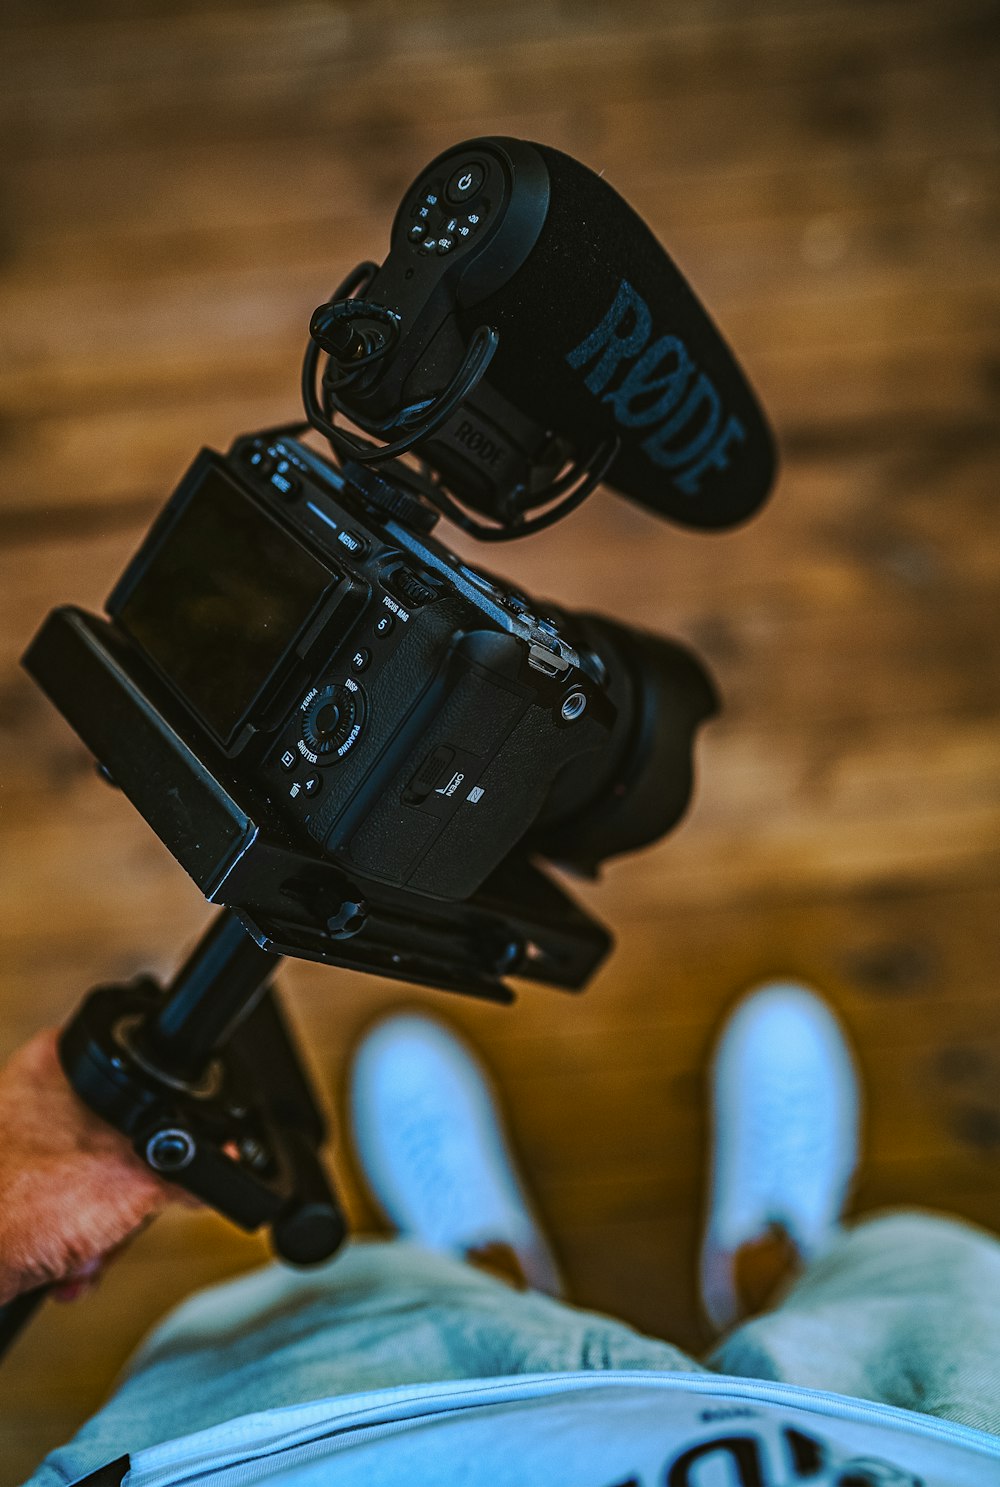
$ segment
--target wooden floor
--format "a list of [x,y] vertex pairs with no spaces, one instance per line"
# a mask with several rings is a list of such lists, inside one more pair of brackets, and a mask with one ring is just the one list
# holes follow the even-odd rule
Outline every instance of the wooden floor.
[[[746,530],[716,538],[675,531],[604,493],[564,525],[501,557],[526,588],[685,638],[711,663],[727,702],[700,749],[698,799],[685,826],[655,850],[616,865],[581,895],[616,931],[619,950],[581,1001],[532,988],[508,1011],[295,964],[283,976],[287,1000],[334,1106],[350,1045],[371,1020],[402,1001],[431,1005],[453,1019],[483,1051],[505,1095],[516,1141],[578,1298],[696,1349],[704,1340],[692,1286],[705,1179],[705,1059],[720,1018],[742,989],[773,975],[799,976],[827,993],[851,1033],[869,1095],[865,1162],[854,1205],[929,1204],[1000,1229],[1000,581],[999,10],[985,0],[790,0],[585,3],[515,0],[489,7],[446,0],[57,4],[13,0],[5,9],[0,129],[0,1053],[68,1012],[91,984],[149,968],[165,973],[208,916],[198,894],[127,805],[97,782],[79,745],[18,668],[18,656],[47,609],[62,600],[98,605],[196,447],[296,415],[298,366],[310,311],[359,257],[382,255],[393,208],[413,173],[441,147],[485,131],[544,140],[583,158],[635,203],[691,277],[748,367],[779,430],[785,469],[772,505]],[[156,1314],[195,1285],[255,1264],[262,1249],[209,1214],[165,1219],[137,1243],[91,1302],[46,1310],[3,1367],[1,1481],[16,1482],[100,1401],[130,1347]],[[359,1225],[373,1221],[342,1142],[333,1157]]]

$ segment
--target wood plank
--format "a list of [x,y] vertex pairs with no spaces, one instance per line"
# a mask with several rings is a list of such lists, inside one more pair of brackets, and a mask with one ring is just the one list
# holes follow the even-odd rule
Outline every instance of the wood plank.
[[[998,581],[996,547],[967,543],[989,490],[977,468],[934,502],[934,489],[903,489],[890,513],[864,509],[868,492],[862,483],[853,494],[854,508],[828,514],[818,503],[828,493],[815,485],[812,500],[784,496],[750,528],[718,539],[666,530],[626,504],[599,497],[565,529],[566,537],[544,536],[503,563],[523,587],[576,609],[593,609],[689,642],[716,675],[726,706],[712,732],[724,735],[750,727],[762,736],[794,726],[797,738],[816,738],[834,721],[848,744],[873,714],[882,719],[884,744],[908,717],[952,710],[973,721],[995,715],[999,679],[993,643]],[[21,790],[58,772],[70,744],[28,681],[16,671],[18,657],[50,607],[64,601],[98,609],[143,533],[131,525],[120,534],[31,544],[12,549],[0,595],[0,660],[5,672],[0,750],[7,765],[8,810]],[[853,468],[834,489],[848,490],[858,472]]]
[[[45,281],[6,288],[6,343],[15,362],[2,378],[12,417],[35,419],[42,430],[61,414],[51,395],[66,393],[69,419],[92,408],[129,417],[139,404],[155,415],[185,397],[216,401],[286,386],[292,417],[297,411],[297,376],[310,313],[359,258],[383,251],[385,220],[351,247],[322,250],[327,264],[291,263],[177,275],[165,281],[150,274],[112,286],[96,264],[94,278],[76,286],[75,314],[70,328],[60,319]],[[940,268],[925,264],[912,273],[899,260],[866,266],[862,261],[848,276],[819,275],[802,261],[799,231],[782,231],[782,241],[758,233],[759,257],[752,257],[749,242],[724,265],[693,249],[678,253],[676,234],[662,233],[750,366],[759,361],[780,370],[808,349],[812,358],[832,358],[831,373],[862,346],[877,360],[898,349],[932,354],[946,376],[949,362],[983,346],[996,322],[997,266],[985,243],[981,261],[961,260],[962,276],[948,283]],[[767,310],[746,298],[762,291],[775,295]],[[253,351],[257,364],[241,366]]]
[[[42,281],[58,263],[68,283],[77,284],[98,268],[118,282],[200,271],[217,264],[238,269],[269,262],[322,264],[339,245],[345,257],[357,245],[367,254],[383,248],[399,194],[425,159],[413,142],[397,153],[405,177],[381,182],[378,197],[358,197],[353,177],[358,167],[323,134],[296,142],[294,150],[282,139],[256,142],[251,154],[243,144],[218,145],[209,160],[197,145],[175,144],[168,153],[123,144],[124,156],[112,171],[103,151],[77,161],[71,184],[57,161],[47,165],[19,157],[4,168],[5,196],[11,222],[3,275],[16,284]],[[668,155],[636,158],[634,150],[605,148],[590,161],[647,216],[670,247],[681,233],[686,251],[751,260],[758,271],[769,269],[761,249],[773,234],[811,228],[800,259],[799,272],[842,266],[846,250],[880,258],[928,269],[957,245],[988,267],[988,235],[996,226],[996,158],[971,121],[962,151],[884,152],[870,171],[860,172],[850,159],[791,160],[779,165],[767,156],[751,168],[720,159],[709,166],[685,167]],[[661,105],[665,124],[672,113],[667,99]]]
[[[162,131],[195,133],[219,115],[262,130],[308,119],[376,141],[435,135],[441,110],[458,117],[517,103],[526,95],[537,103],[561,96],[594,100],[586,115],[592,131],[606,122],[608,109],[627,103],[641,121],[649,87],[680,91],[685,103],[681,150],[697,159],[722,136],[736,148],[765,144],[771,153],[796,149],[800,130],[841,137],[841,148],[855,145],[894,100],[911,105],[914,84],[925,107],[905,109],[906,132],[926,144],[953,136],[956,117],[932,83],[957,62],[964,76],[982,74],[997,34],[986,6],[956,6],[952,26],[944,28],[929,6],[896,6],[873,6],[865,20],[857,10],[766,14],[755,24],[721,25],[706,58],[704,17],[689,11],[688,25],[637,23],[608,34],[595,18],[553,26],[553,14],[521,6],[489,23],[452,9],[450,37],[473,43],[465,57],[420,19],[410,26],[396,9],[389,30],[380,15],[318,10],[260,14],[249,27],[239,14],[206,13],[196,25],[161,17],[116,24],[120,45],[108,47],[98,26],[24,32],[14,54],[12,100],[23,108],[25,92],[40,102],[70,92],[75,134],[161,137]],[[14,143],[37,142],[40,125],[58,143],[68,134],[66,110],[52,107],[36,121],[34,132],[17,130]],[[437,103],[433,111],[405,111],[389,102],[415,86]],[[749,112],[738,104],[743,93],[768,97],[771,108]],[[814,107],[783,108],[798,84]],[[567,63],[567,49],[574,46],[586,56],[583,74]],[[503,45],[508,77],[495,78],[498,43]],[[374,82],[385,100],[380,110],[370,104]],[[117,107],[109,120],[105,94],[112,90]],[[566,121],[579,134],[579,109]],[[178,99],[176,76],[184,76],[183,103]],[[802,66],[802,54],[815,58],[811,68]],[[984,108],[982,125],[996,125]]]
[[[735,581],[714,566],[706,572],[699,592],[684,594],[687,584],[679,574],[675,589],[671,579],[681,554],[661,566],[660,591],[638,580],[638,570],[629,570],[630,547],[615,552],[622,570],[598,567],[578,584],[553,570],[516,576],[529,589],[575,609],[598,611],[689,644],[714,673],[725,705],[714,730],[733,731],[750,723],[756,732],[782,731],[790,726],[819,742],[820,729],[835,722],[846,732],[864,727],[872,711],[901,730],[907,719],[951,710],[971,718],[991,718],[998,704],[998,678],[992,660],[993,621],[997,602],[997,578],[949,575],[949,580],[893,591],[891,578],[817,561],[811,574],[804,563],[795,578],[772,578],[766,572],[766,553]],[[68,740],[47,724],[48,714],[32,683],[15,669],[23,649],[46,613],[56,602],[80,602],[98,610],[118,570],[110,570],[95,583],[82,560],[89,545],[65,569],[65,583],[40,590],[32,582],[11,584],[15,598],[21,599],[16,628],[9,627],[0,658],[4,670],[0,754],[9,763],[7,791],[20,790],[22,781],[47,777],[51,761],[65,755]],[[620,574],[637,571],[630,598]],[[900,561],[917,559],[899,542]]]
[[[813,730],[707,732],[699,752],[700,787],[685,826],[666,842],[608,871],[613,876],[627,873],[630,898],[653,912],[667,882],[677,903],[702,903],[714,895],[775,897],[856,882],[915,881],[925,874],[995,882],[1000,860],[1000,749],[995,720],[910,720],[904,730],[872,725],[857,732],[833,733],[822,723],[823,748],[803,746]],[[123,800],[107,799],[78,771],[60,792],[60,812],[39,811],[39,796],[16,797],[6,811],[2,889],[4,913],[12,925],[28,920],[40,891],[67,899],[58,933],[71,934],[101,909],[106,882],[127,879],[133,910],[150,915],[174,869],[169,857]],[[92,874],[81,882],[77,856],[85,841]],[[583,897],[599,901],[601,892],[587,887]]]

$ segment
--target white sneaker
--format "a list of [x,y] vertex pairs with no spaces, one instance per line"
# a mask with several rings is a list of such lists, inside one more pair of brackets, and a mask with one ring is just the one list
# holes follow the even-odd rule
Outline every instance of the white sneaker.
[[701,1260],[702,1301],[709,1318],[721,1331],[740,1319],[740,1303],[736,1292],[733,1261],[741,1245],[764,1236],[772,1225],[783,1229],[805,1262],[819,1254],[833,1239],[857,1161],[859,1137],[859,1089],[850,1050],[835,1016],[817,995],[795,984],[772,983],[746,996],[728,1019],[715,1049],[712,1076],[713,1147],[708,1219]]
[[437,1251],[461,1255],[489,1244],[506,1244],[514,1251],[527,1280],[535,1288],[556,1296],[562,1291],[557,1266],[517,1176],[485,1074],[473,1055],[456,1036],[430,1017],[413,1013],[395,1016],[373,1028],[358,1048],[351,1073],[350,1101],[356,1151],[375,1198],[399,1233]]

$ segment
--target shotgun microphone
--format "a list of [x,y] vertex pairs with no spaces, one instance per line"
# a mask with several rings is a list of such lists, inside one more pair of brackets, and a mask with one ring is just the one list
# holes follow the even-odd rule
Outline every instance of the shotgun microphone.
[[313,345],[329,354],[321,413],[330,427],[337,411],[389,444],[353,450],[372,464],[412,447],[435,475],[439,505],[445,491],[500,525],[490,529],[465,521],[480,536],[517,536],[554,518],[528,514],[570,488],[554,515],[579,502],[599,480],[657,514],[698,529],[727,528],[746,519],[763,504],[774,478],[776,458],[771,432],[757,399],[729,348],[677,268],[643,220],[601,176],[549,146],[491,136],[462,143],[432,160],[408,190],[394,220],[389,256],[313,316]]

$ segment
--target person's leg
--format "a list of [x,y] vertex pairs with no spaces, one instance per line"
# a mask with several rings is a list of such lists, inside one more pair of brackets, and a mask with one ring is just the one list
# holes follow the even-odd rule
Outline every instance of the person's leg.
[[561,1292],[559,1269],[511,1154],[496,1098],[481,1063],[451,1030],[425,1014],[403,1013],[387,1018],[367,1033],[356,1051],[350,1073],[351,1124],[356,1155],[374,1197],[394,1228],[427,1248],[461,1258],[489,1249],[503,1269],[549,1295]]
[[782,1278],[824,1252],[833,1241],[859,1152],[860,1094],[853,1061],[844,1033],[830,1009],[816,994],[792,982],[775,982],[742,997],[726,1019],[714,1051],[711,1068],[711,1146],[708,1213],[701,1257],[701,1288],[704,1311],[719,1332],[760,1308]]
[[401,1236],[450,1259],[467,1279],[477,1268],[481,1287],[488,1280],[489,1320],[482,1330],[459,1327],[463,1376],[588,1369],[639,1368],[704,1371],[702,1366],[670,1344],[649,1338],[612,1319],[556,1302],[562,1284],[557,1264],[513,1159],[497,1097],[479,1059],[448,1027],[424,1014],[408,1013],[386,1019],[366,1036],[356,1053],[349,1083],[355,1153],[374,1196]]
[[701,1267],[707,1312],[727,1324],[749,1310],[739,1275],[758,1271],[808,1267],[775,1310],[745,1323],[723,1340],[707,1361],[720,1372],[806,1386],[912,1409],[1000,1433],[1000,1242],[968,1226],[942,1218],[905,1214],[870,1219],[845,1233],[838,1217],[856,1159],[859,1099],[848,1046],[832,1014],[815,995],[799,987],[777,984],[742,998],[723,1029],[713,1062],[713,1155],[710,1212]]
[[729,1374],[787,1382],[908,1408],[1000,1435],[1000,1242],[994,1237],[955,1220],[919,1214],[900,1213],[871,1219],[838,1236],[830,1250],[812,1264],[776,1310],[743,1324],[719,1345],[709,1360],[710,1367]]
[[133,1358],[114,1395],[68,1445],[51,1454],[29,1487],[60,1487],[120,1455],[262,1410],[400,1386],[532,1373],[614,1369],[705,1370],[678,1350],[601,1315],[579,1311],[537,1291],[524,1291],[456,1259],[399,1240],[352,1243],[330,1263],[300,1272],[276,1264],[193,1296],[162,1323]]

